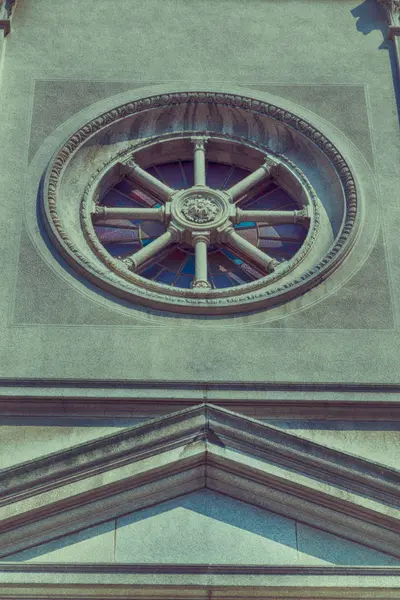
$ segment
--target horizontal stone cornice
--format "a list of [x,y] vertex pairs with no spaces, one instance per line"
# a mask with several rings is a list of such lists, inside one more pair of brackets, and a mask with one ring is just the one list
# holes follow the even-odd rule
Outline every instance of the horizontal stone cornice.
[[286,566],[224,565],[66,565],[12,565],[0,566],[2,581],[0,600],[40,600],[44,598],[78,600],[101,598],[105,600],[149,600],[158,599],[211,600],[243,599],[256,598],[260,600],[292,599],[297,600],[347,599],[358,600],[399,600],[398,569],[392,567],[380,569],[376,567],[316,567],[301,565],[297,567]]
[[265,574],[284,575],[306,575],[317,576],[326,575],[347,576],[364,575],[380,577],[393,576],[400,576],[400,566],[376,566],[294,565],[217,564],[185,563],[180,564],[156,563],[137,563],[131,564],[119,563],[36,563],[0,563],[0,573],[80,573],[95,574],[100,573],[153,574],[157,573],[176,574],[248,574],[261,575]]
[[35,418],[43,416],[98,417],[112,411],[113,416],[151,417],[193,406],[205,401],[223,406],[232,410],[262,418],[334,419],[365,421],[400,421],[400,384],[377,384],[297,382],[226,382],[222,381],[204,382],[121,380],[109,381],[30,379],[21,380],[11,379],[0,379],[0,415]]

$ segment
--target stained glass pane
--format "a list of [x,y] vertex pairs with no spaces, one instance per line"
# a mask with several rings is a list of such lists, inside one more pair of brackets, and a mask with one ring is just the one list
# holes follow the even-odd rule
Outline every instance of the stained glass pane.
[[144,205],[125,195],[115,188],[114,188],[109,191],[103,199],[101,203],[102,206],[113,207],[127,208],[140,207]]
[[120,182],[116,185],[114,189],[119,191],[123,195],[132,201],[135,204],[131,204],[131,206],[135,205],[140,206],[147,206],[151,207],[155,206],[157,201],[147,192],[138,187],[137,185],[132,182],[125,179]]
[[207,162],[207,174],[206,181],[208,186],[215,189],[221,189],[225,181],[233,168],[229,165],[221,165],[217,163]]
[[153,168],[153,174],[160,179],[169,186],[174,189],[183,189],[185,186],[185,179],[181,169],[178,161],[176,162],[158,165],[155,169]]
[[[142,219],[108,218],[94,222],[94,228],[99,240],[111,255],[119,258],[129,256],[146,246],[165,232],[167,225],[156,220]],[[267,225],[260,222],[248,221],[234,224],[234,228],[239,235],[259,249],[280,262],[291,259],[299,250],[307,235],[307,228],[298,224],[287,224]],[[235,249],[218,243],[208,247],[208,277],[213,288],[225,288],[238,286],[264,277],[266,273],[244,255],[237,254]],[[176,244],[156,255],[139,269],[138,274],[145,278],[165,284],[187,289],[191,287],[195,273],[194,248],[185,244]],[[267,181],[265,185],[249,192],[239,205],[242,210],[277,210],[296,210],[300,207],[287,192],[271,181]],[[100,204],[106,207],[128,208],[161,207],[160,201],[128,179],[123,179],[106,194]],[[185,160],[149,167],[147,171],[174,189],[181,189],[192,187],[194,183],[194,162]],[[207,162],[207,185],[215,189],[227,189],[247,176],[250,171],[231,165],[212,162]]]
[[176,273],[172,271],[163,270],[156,278],[155,280],[161,283],[167,284],[171,285],[174,281],[176,277]]
[[139,243],[104,243],[105,248],[111,256],[116,257],[126,257],[138,251],[141,247]]
[[194,169],[193,162],[191,161],[181,161],[181,162],[188,186],[188,187],[192,187],[194,184]]

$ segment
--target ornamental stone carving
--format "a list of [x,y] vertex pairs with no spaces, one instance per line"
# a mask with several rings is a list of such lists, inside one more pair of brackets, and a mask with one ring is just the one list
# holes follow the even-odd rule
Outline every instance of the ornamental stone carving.
[[[72,135],[59,151],[49,167],[44,185],[43,212],[49,233],[66,259],[98,285],[128,300],[163,309],[207,314],[254,310],[284,302],[311,288],[336,268],[347,254],[355,238],[357,219],[357,190],[350,167],[330,139],[302,118],[287,110],[259,99],[221,92],[177,92],[140,98],[117,107],[93,119]],[[243,268],[258,279],[233,288],[211,290],[204,261],[208,242],[198,239],[199,257],[199,278],[190,289],[171,287],[147,280],[138,271],[152,255],[152,244],[122,260],[110,254],[99,242],[93,226],[96,218],[113,218],[112,208],[98,206],[109,179],[116,180],[127,175],[142,185],[147,181],[150,190],[160,197],[164,203],[160,208],[149,208],[149,218],[163,223],[167,230],[157,238],[156,248],[161,252],[171,244],[192,241],[181,232],[188,222],[190,231],[210,229],[211,242],[220,240],[236,247],[239,254],[249,257],[251,264]],[[204,153],[213,151],[215,143],[241,148],[237,155],[261,161],[252,170],[245,185],[239,182],[226,191],[212,190],[200,183],[196,189],[179,192],[143,174],[144,170],[136,163],[136,155],[150,148],[156,153],[156,144],[172,143],[176,145],[187,138],[195,143],[185,145],[198,156],[197,175],[200,181],[204,174]],[[153,111],[161,112],[189,105],[192,116],[199,105],[205,112],[209,104],[221,119],[227,113],[226,130],[213,133],[211,123],[205,132],[199,124],[193,130],[183,123],[181,132],[176,122],[173,134],[157,130],[156,126],[166,120],[161,117],[154,121],[155,131],[112,153],[108,147],[104,163],[97,167],[83,189],[79,203],[72,199],[70,191],[63,189],[66,171],[79,162],[70,160],[78,155],[88,140],[92,146],[107,128],[108,133],[124,120]],[[279,263],[264,253],[265,259],[261,261],[261,250],[239,236],[235,229],[236,224],[250,215],[241,216],[236,204],[255,185],[272,176],[294,194],[299,209],[284,215],[278,211],[263,215],[255,209],[250,217],[257,222],[278,222],[282,218],[305,224],[308,232],[305,241],[292,259]],[[332,180],[336,177],[339,182],[337,202],[343,212],[338,218],[337,231],[332,239],[325,211],[321,211],[318,196],[305,175],[293,161],[273,150],[262,140],[235,136],[229,125],[237,121],[239,113],[245,119],[255,119],[274,134],[280,128],[301,140],[308,140],[310,149],[325,159]],[[124,213],[121,218],[136,219],[135,208]],[[261,264],[265,272],[257,275]]]
[[219,204],[210,196],[198,193],[186,199],[185,199],[182,205],[181,211],[188,221],[201,224],[212,222],[221,211]]
[[383,7],[387,15],[389,26],[393,26],[395,27],[400,26],[400,0],[377,0],[379,4]]
[[11,19],[13,8],[16,0],[0,0],[0,30],[4,30],[4,35],[6,36],[10,33],[11,23]]

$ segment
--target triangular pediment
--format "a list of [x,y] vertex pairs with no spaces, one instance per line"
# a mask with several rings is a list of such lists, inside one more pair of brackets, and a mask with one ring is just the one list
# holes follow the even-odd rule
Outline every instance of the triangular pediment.
[[[73,534],[144,510],[203,490],[232,499],[249,507],[247,511],[262,510],[301,525],[336,537],[374,550],[400,557],[400,515],[399,506],[400,474],[395,471],[303,439],[261,422],[211,405],[206,404],[158,418],[145,423],[0,472],[0,484],[3,491],[0,501],[0,557],[5,557]],[[249,533],[242,529],[240,534],[245,537]]]
[[381,566],[400,565],[400,560],[388,555],[292,519],[209,490],[205,489],[151,506],[12,555],[2,560],[8,562],[70,563],[177,564],[195,564],[310,565],[336,565]]

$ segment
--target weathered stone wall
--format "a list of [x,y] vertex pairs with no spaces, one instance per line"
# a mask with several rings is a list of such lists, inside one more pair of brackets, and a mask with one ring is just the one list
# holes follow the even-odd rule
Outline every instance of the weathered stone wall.
[[[1,272],[0,299],[0,378],[22,385],[13,410],[0,408],[0,434],[4,455],[3,468],[130,426],[144,417],[129,406],[129,416],[114,418],[112,398],[101,416],[89,411],[86,421],[84,406],[72,416],[67,401],[54,417],[50,408],[37,418],[23,401],[25,381],[58,381],[95,381],[115,385],[114,398],[121,393],[120,380],[201,382],[207,399],[207,384],[222,381],[233,385],[224,398],[235,397],[234,384],[247,382],[250,391],[258,382],[281,383],[301,390],[302,383],[340,384],[329,400],[345,401],[354,399],[346,384],[358,386],[364,396],[356,402],[370,402],[369,385],[397,383],[399,372],[400,256],[398,203],[400,148],[398,125],[400,92],[392,43],[386,40],[387,20],[375,0],[92,0],[19,0],[14,10],[12,33],[8,36],[5,56],[0,31],[0,250]],[[46,240],[34,207],[38,183],[58,143],[89,113],[113,96],[164,85],[182,88],[185,84],[205,89],[210,85],[265,93],[290,102],[313,115],[346,139],[364,183],[368,174],[377,197],[373,227],[362,229],[357,258],[346,259],[337,278],[321,284],[321,296],[312,303],[302,297],[278,309],[231,317],[182,317],[128,304],[104,293],[72,271]],[[389,416],[379,424],[368,418],[361,426],[357,417],[323,423],[324,393],[314,392],[311,400],[323,407],[317,420],[309,411],[309,421],[292,419],[290,409],[273,424],[318,443],[396,468],[399,461],[392,449],[399,442],[399,426]],[[377,403],[399,403],[398,392],[380,390],[372,398]],[[331,543],[320,533],[312,538],[314,557],[334,563],[316,550]],[[370,554],[364,564],[392,564],[392,559]],[[93,534],[107,536],[107,552],[112,553],[111,529]],[[242,543],[226,528],[225,544]],[[291,400],[290,391],[275,394],[274,401]],[[140,534],[145,540],[152,526],[150,520]],[[263,400],[262,392],[253,394],[249,404]],[[160,403],[174,394],[157,392]],[[358,557],[354,548],[346,547],[343,551]],[[64,391],[59,390],[57,398],[62,404]],[[2,399],[8,390],[0,386]],[[254,530],[250,542],[256,547]]]
[[[0,167],[5,195],[2,205],[1,238],[3,261],[1,361],[2,377],[63,377],[204,380],[390,382],[397,377],[398,256],[396,191],[399,150],[396,103],[389,43],[385,42],[385,14],[373,0],[360,3],[297,0],[236,2],[231,0],[216,2],[153,0],[149,2],[58,2],[43,0],[33,3],[26,0],[17,4],[4,67],[1,123],[3,150]],[[310,308],[297,300],[278,321],[267,311],[246,317],[210,319],[175,318],[146,309],[128,307],[99,292],[66,270],[57,256],[49,261],[50,249],[41,252],[31,238],[32,214],[27,211],[26,188],[50,158],[52,131],[92,103],[130,89],[185,82],[204,86],[219,83],[264,91],[289,100],[321,117],[345,134],[375,172],[381,210],[375,233],[365,242],[365,262],[349,269],[347,280]]]

